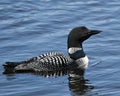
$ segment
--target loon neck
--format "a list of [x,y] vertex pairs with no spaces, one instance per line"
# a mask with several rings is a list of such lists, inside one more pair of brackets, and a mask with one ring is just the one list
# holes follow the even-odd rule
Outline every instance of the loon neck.
[[80,47],[72,47],[68,48],[68,52],[70,57],[71,58],[75,60],[79,59],[80,58],[85,57],[85,54],[82,46],[78,46]]

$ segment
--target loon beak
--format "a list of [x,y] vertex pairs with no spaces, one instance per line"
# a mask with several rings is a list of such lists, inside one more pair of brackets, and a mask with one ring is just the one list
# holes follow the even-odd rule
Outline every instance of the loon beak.
[[89,34],[94,35],[99,33],[103,31],[99,30],[90,30]]

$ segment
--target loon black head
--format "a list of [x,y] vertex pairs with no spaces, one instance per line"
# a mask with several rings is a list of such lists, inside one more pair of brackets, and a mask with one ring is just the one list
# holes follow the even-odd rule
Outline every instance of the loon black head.
[[87,40],[90,36],[97,34],[101,32],[100,30],[91,30],[84,26],[80,26],[82,27],[77,27],[71,30],[70,34],[69,32],[68,41],[68,51],[71,58],[75,57],[73,58],[76,59],[86,56],[85,55],[85,54],[83,50],[82,45],[83,41]]
[[101,32],[100,30],[91,30],[84,26],[79,27],[73,28],[69,34],[68,39],[68,48],[73,47],[81,47],[82,42],[86,40],[91,36],[97,34]]

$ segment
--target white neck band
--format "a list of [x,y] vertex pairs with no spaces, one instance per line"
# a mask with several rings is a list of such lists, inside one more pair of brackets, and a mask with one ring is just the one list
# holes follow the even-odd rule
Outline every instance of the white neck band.
[[79,50],[82,50],[82,48],[78,47],[72,47],[68,49],[69,54],[72,54]]

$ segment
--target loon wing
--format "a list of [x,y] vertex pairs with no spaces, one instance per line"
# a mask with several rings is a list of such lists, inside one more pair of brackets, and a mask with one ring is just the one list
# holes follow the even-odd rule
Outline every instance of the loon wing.
[[35,71],[52,71],[57,70],[66,69],[70,61],[69,62],[69,58],[67,58],[67,57],[63,55],[58,55],[60,56],[57,55],[53,55],[55,56],[47,56],[47,57],[35,62],[35,64],[31,64],[33,63],[29,64],[29,67],[33,69]]
[[38,61],[42,59],[47,58],[51,56],[63,56],[65,55],[61,52],[48,52],[50,53],[46,53],[39,55],[39,56],[28,59],[27,60],[22,62],[23,63],[27,63],[35,61]]
[[15,66],[14,70],[17,71],[23,71],[27,70],[36,71],[49,71],[60,70],[65,69],[69,66],[67,65],[73,61],[68,57],[62,53],[58,52],[51,52],[49,53],[43,54],[39,56],[35,57],[32,58],[25,61],[19,62],[20,63],[16,66]]

